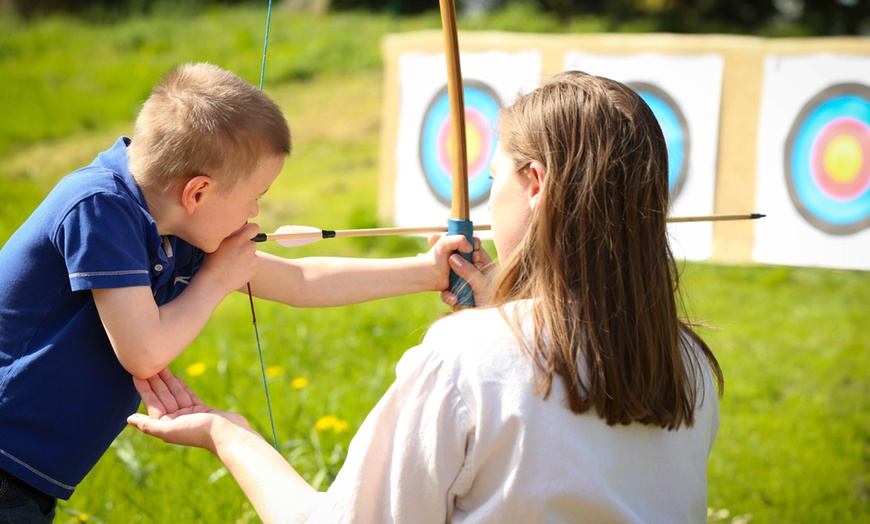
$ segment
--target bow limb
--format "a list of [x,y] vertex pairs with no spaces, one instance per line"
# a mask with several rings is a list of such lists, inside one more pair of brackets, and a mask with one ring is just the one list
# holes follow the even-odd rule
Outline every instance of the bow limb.
[[[459,50],[454,0],[439,0],[441,13],[447,69],[448,93],[451,120],[452,182],[451,216],[448,222],[448,234],[462,234],[473,245],[473,225],[470,219],[469,203],[464,96],[459,57]],[[450,278],[450,290],[458,297],[457,306],[469,307],[474,305],[473,293],[469,285],[451,271]],[[466,260],[471,261],[471,254],[460,253]]]

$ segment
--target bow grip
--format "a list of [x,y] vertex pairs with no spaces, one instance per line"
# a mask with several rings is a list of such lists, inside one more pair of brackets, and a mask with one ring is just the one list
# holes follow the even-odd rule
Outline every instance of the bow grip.
[[[449,278],[450,286],[450,291],[455,294],[458,298],[456,305],[463,307],[474,307],[474,300],[473,291],[470,285],[451,270]],[[448,234],[452,235],[461,234],[473,245],[473,223],[469,220],[465,220],[448,218]],[[472,253],[456,252],[471,263],[472,257]]]

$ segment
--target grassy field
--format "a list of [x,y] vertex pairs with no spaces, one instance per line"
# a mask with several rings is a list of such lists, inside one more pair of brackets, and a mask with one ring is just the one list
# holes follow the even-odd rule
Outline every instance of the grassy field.
[[[684,266],[683,280],[691,315],[716,327],[703,333],[721,361],[726,377],[721,430],[709,463],[711,522],[832,523],[870,521],[870,321],[870,275],[862,272],[691,263]],[[63,174],[87,162],[129,129],[139,105],[161,73],[176,62],[209,60],[258,83],[266,9],[183,10],[106,23],[55,17],[26,24],[0,16],[0,230],[0,243],[8,237]],[[378,148],[382,86],[379,37],[389,31],[439,27],[437,14],[406,19],[356,14],[305,16],[278,11],[273,16],[265,90],[281,104],[293,128],[296,151],[263,203],[260,223],[266,231],[288,222],[337,228],[375,226]],[[433,294],[383,300],[351,307],[303,310],[257,301],[257,320],[280,450],[318,488],[327,487],[342,462],[350,437],[394,377],[394,364],[404,350],[419,341],[427,325],[447,310]],[[57,522],[155,523],[178,522],[259,522],[239,490],[216,459],[203,451],[173,447],[126,429],[69,501],[62,503]],[[243,412],[271,441],[271,426],[250,310],[246,297],[233,296],[222,305],[194,345],[172,365],[209,403]],[[283,255],[405,256],[425,248],[417,238],[323,242],[293,251],[266,248]],[[558,24],[518,8],[493,17],[460,22],[460,28],[559,31],[601,28],[593,19]]]

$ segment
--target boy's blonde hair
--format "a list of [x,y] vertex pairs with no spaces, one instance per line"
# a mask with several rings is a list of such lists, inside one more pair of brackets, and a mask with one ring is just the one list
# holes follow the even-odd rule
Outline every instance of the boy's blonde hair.
[[217,190],[225,194],[250,175],[261,159],[290,154],[291,142],[289,128],[280,108],[268,96],[234,74],[209,63],[182,64],[166,73],[145,102],[136,121],[132,142],[128,149],[131,174],[140,186],[163,191],[170,189],[175,183],[200,175],[208,175],[215,181]]

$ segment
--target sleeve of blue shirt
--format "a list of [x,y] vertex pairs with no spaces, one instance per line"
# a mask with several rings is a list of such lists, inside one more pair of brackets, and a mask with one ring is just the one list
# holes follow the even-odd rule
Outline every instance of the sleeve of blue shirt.
[[143,212],[134,204],[120,195],[108,193],[97,193],[81,201],[72,208],[59,226],[54,242],[66,261],[72,291],[102,288],[138,286],[147,286],[151,285],[148,250],[146,245],[148,234]]

